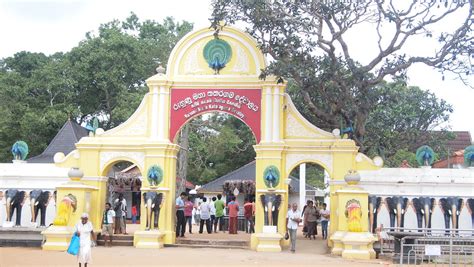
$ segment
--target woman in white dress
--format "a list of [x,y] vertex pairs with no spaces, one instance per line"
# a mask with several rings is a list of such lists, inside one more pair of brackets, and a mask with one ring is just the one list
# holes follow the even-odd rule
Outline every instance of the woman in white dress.
[[75,229],[76,229],[76,233],[80,238],[80,247],[78,255],[78,259],[79,267],[81,267],[81,264],[84,264],[84,267],[87,267],[88,263],[90,263],[92,258],[91,253],[92,239],[96,239],[93,231],[93,227],[92,223],[88,221],[88,213],[83,213],[81,217],[81,222],[77,223]]

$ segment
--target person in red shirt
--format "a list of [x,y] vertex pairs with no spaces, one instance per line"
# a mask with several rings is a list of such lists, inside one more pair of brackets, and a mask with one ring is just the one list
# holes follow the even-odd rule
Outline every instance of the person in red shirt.
[[138,216],[137,207],[136,205],[133,205],[131,210],[132,216],[132,224],[136,224],[137,220],[137,214]]
[[192,212],[194,207],[194,203],[191,201],[189,196],[187,196],[187,198],[185,202],[184,211],[185,220],[188,225],[189,229],[189,233],[192,234]]
[[237,234],[237,218],[239,210],[239,205],[237,201],[235,196],[230,196],[230,200],[232,200],[228,203],[229,217],[229,234]]
[[247,197],[245,201],[244,208],[244,214],[246,221],[246,225],[249,227],[247,228],[246,229],[246,233],[255,233],[254,226],[254,204],[250,197]]

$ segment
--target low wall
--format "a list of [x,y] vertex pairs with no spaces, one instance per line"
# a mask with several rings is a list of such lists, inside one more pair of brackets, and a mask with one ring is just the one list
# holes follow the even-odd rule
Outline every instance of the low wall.
[[[420,168],[383,168],[376,171],[360,171],[361,179],[359,185],[366,190],[373,196],[381,197],[382,203],[378,210],[377,219],[377,226],[383,223],[384,227],[390,227],[390,220],[387,197],[400,196],[408,198],[408,203],[404,217],[404,228],[418,228],[416,213],[413,203],[413,198],[424,197],[435,198],[435,204],[433,208],[431,229],[445,229],[445,218],[443,209],[441,207],[441,199],[445,199],[449,197],[457,197],[463,200],[463,204],[459,212],[459,229],[473,229],[474,227],[472,215],[466,200],[474,198],[474,168],[464,169],[442,169]],[[452,221],[449,221],[450,228],[453,228]]]
[[[68,169],[64,168],[59,168],[52,164],[20,163],[6,163],[4,164],[0,164],[0,191],[3,196],[0,200],[0,226],[3,225],[7,218],[6,209],[6,201],[5,192],[9,189],[16,189],[20,191],[25,191],[26,195],[22,207],[21,226],[26,227],[35,226],[31,221],[31,207],[29,194],[32,190],[39,189],[50,192],[52,197],[47,207],[46,212],[45,225],[47,226],[53,222],[56,212],[56,203],[54,197],[54,193],[56,187],[69,181],[68,174]],[[16,210],[13,214],[12,221],[15,221],[16,215]],[[39,215],[37,219],[39,226],[40,217]]]

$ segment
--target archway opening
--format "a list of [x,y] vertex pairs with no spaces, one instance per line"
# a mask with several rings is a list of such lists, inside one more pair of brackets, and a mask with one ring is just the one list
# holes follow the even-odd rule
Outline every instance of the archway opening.
[[[210,205],[210,216],[211,232],[218,232],[222,235],[193,235],[192,238],[216,239],[237,239],[250,240],[250,234],[252,220],[245,220],[245,206],[247,202],[252,203],[255,199],[255,151],[253,147],[256,142],[256,138],[248,125],[232,115],[222,112],[217,113],[208,113],[192,118],[181,128],[175,141],[181,146],[178,156],[177,171],[177,195],[184,191],[188,193],[190,200],[194,205],[192,210],[189,208],[185,209],[186,225],[186,234],[189,234],[189,228],[193,232],[201,232],[201,223],[203,233],[207,232],[206,226],[207,222],[202,223],[201,216],[207,221],[207,214],[202,215],[202,205]],[[237,220],[237,237],[229,237],[228,233],[229,229],[229,215],[233,212],[228,205],[231,201],[234,196],[239,206]],[[219,193],[222,197],[221,200],[226,204],[221,218],[217,202]],[[186,186],[188,182],[196,187],[191,189]],[[252,210],[247,203],[246,208]]]
[[[330,176],[324,167],[318,163],[310,161],[306,162],[301,162],[292,169],[288,177],[290,181],[289,184],[289,200],[288,205],[297,204],[302,217],[301,228],[299,232],[301,238],[311,239],[314,238],[321,240],[327,238],[329,226],[329,188],[328,188]],[[311,210],[307,209],[312,206]]]
[[107,183],[106,202],[111,203],[112,207],[116,214],[114,234],[131,234],[137,229],[140,222],[140,215],[142,176],[141,171],[137,165],[130,161],[124,160],[113,162],[105,171],[107,179],[108,177]]

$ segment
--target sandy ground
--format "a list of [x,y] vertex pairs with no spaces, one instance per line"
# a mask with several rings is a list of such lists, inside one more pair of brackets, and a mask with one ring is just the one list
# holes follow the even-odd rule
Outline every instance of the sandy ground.
[[[386,262],[379,260],[364,261],[360,260],[345,260],[339,257],[329,255],[324,241],[320,239],[314,240],[308,240],[299,235],[297,242],[296,254],[291,254],[286,247],[282,253],[259,253],[251,250],[233,249],[190,248],[170,247],[159,250],[147,249],[138,249],[130,247],[114,247],[110,248],[100,247],[93,248],[93,261],[89,266],[212,266],[329,266],[350,266],[354,267],[371,266],[389,266]],[[38,248],[0,248],[0,267],[21,266],[78,266],[75,256],[70,255],[65,252],[43,251]],[[195,233],[185,238],[198,238],[210,237],[214,239],[226,239],[229,234],[199,234]],[[249,235],[242,233],[230,237],[234,239],[247,239]]]

